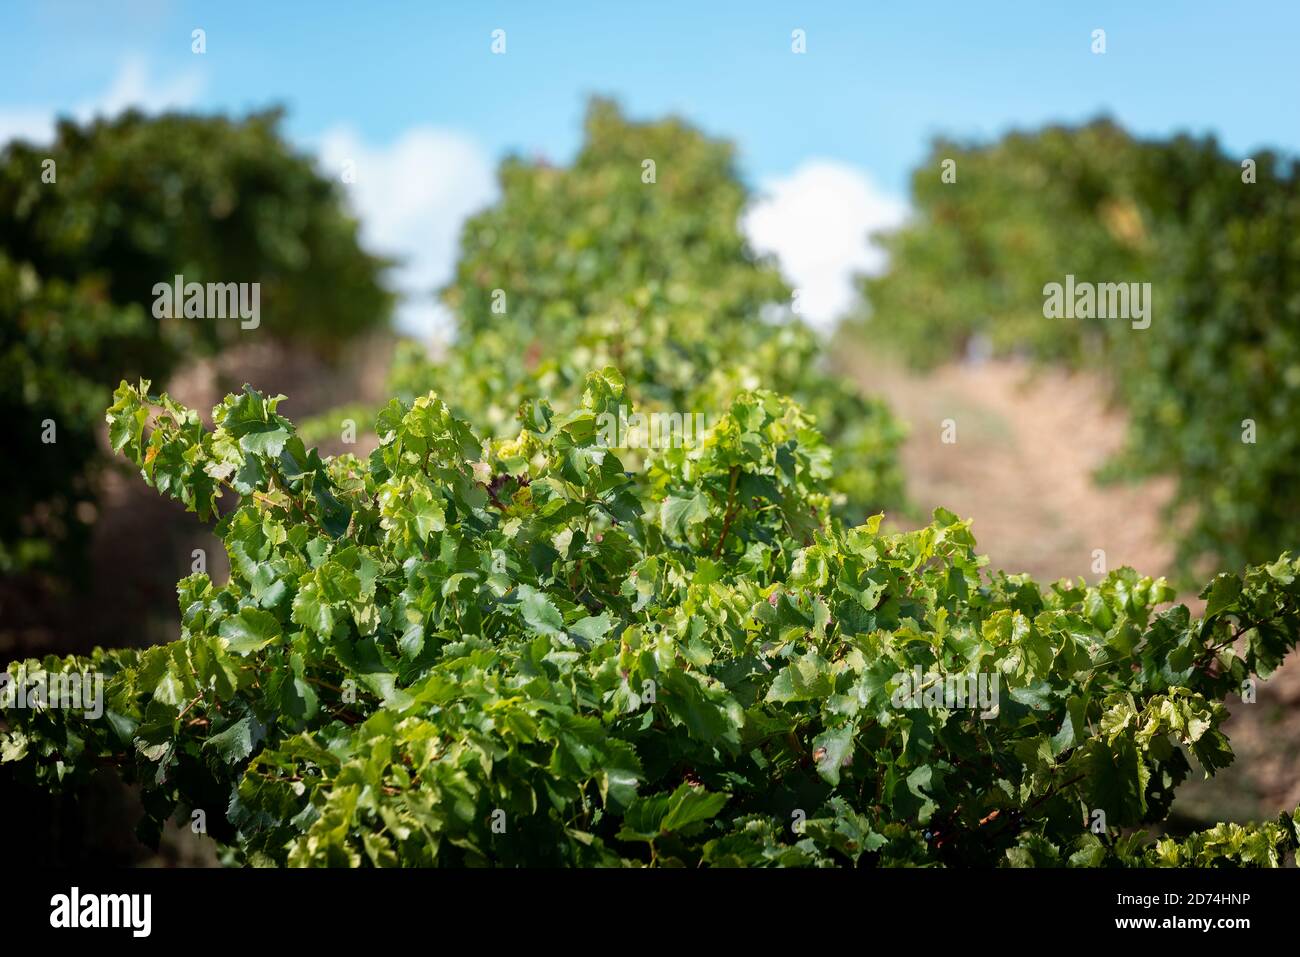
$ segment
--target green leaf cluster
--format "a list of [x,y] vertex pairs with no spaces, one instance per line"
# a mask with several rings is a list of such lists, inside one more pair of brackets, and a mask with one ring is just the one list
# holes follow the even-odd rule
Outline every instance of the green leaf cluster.
[[[625,376],[629,405],[644,413],[665,412],[719,418],[739,392],[760,387],[791,396],[813,417],[835,451],[837,508],[859,520],[873,511],[901,503],[902,482],[895,454],[904,432],[885,406],[824,371],[823,343],[787,306],[792,297],[773,264],[754,255],[737,225],[750,195],[735,171],[733,147],[675,119],[633,123],[611,102],[597,99],[588,108],[583,146],[569,166],[508,158],[499,169],[500,200],[464,225],[457,270],[442,299],[457,319],[456,341],[435,361],[414,345],[398,351],[390,382],[392,393],[409,400],[432,389],[488,435],[510,436],[519,403],[544,396],[561,410],[576,408],[588,370],[613,365]],[[643,457],[633,448],[624,453],[625,464],[639,473]]]
[[[634,481],[593,427],[600,414],[628,400],[622,376],[612,367],[587,376],[579,406],[563,415],[537,402],[512,437],[481,437],[434,394],[386,405],[375,424],[381,442],[369,457],[320,458],[277,410],[278,400],[247,389],[214,409],[211,429],[167,397],[123,383],[108,414],[113,443],[152,486],[213,520],[231,558],[228,583],[197,574],[178,583],[182,639],[166,646],[10,664],[9,676],[93,670],[106,678],[102,718],[56,707],[7,710],[0,762],[41,788],[75,788],[106,764],[142,785],[150,837],[170,815],[203,808],[212,834],[238,863],[287,866],[580,865],[587,866],[1280,865],[1297,847],[1297,818],[1153,841],[1142,831],[1167,819],[1177,787],[1197,766],[1209,775],[1231,762],[1224,701],[1275,669],[1300,636],[1300,560],[1288,556],[1209,583],[1205,617],[1194,621],[1167,584],[1121,568],[1096,585],[988,573],[966,523],[941,509],[918,531],[882,534],[879,516],[852,527],[832,515],[828,449],[809,416],[789,399],[764,390],[741,390],[695,450],[650,450],[644,481]],[[916,671],[935,684],[975,674],[997,679],[998,694],[982,711],[924,693],[909,707],[899,690]]]

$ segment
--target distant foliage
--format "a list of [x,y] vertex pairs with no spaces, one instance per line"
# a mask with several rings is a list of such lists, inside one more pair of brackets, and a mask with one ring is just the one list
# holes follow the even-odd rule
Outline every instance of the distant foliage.
[[[343,209],[340,189],[280,138],[277,112],[253,116],[244,121],[176,115],[149,118],[130,111],[114,119],[81,124],[63,121],[51,146],[11,142],[0,154],[0,413],[8,424],[5,447],[11,463],[0,480],[0,575],[40,569],[58,576],[75,572],[93,511],[96,455],[95,432],[113,383],[124,377],[165,379],[185,360],[202,356],[253,335],[281,337],[322,349],[387,319],[391,301],[378,283],[384,264],[360,249],[356,224]],[[154,319],[153,285],[172,282],[178,273],[188,282],[260,283],[261,324],[256,332],[241,331],[237,319]],[[55,423],[55,443],[42,442],[46,419]]]
[[[525,399],[545,397],[559,409],[576,408],[587,370],[615,364],[626,377],[629,400],[641,410],[721,415],[738,391],[761,387],[793,396],[816,420],[835,450],[839,505],[860,519],[872,509],[899,503],[903,491],[895,455],[903,430],[881,402],[865,398],[823,370],[823,348],[813,332],[789,312],[791,293],[770,263],[756,258],[737,227],[748,193],[736,174],[731,144],[706,137],[680,120],[631,123],[611,103],[597,99],[588,111],[584,146],[567,168],[510,158],[500,168],[501,201],[464,225],[457,274],[442,296],[457,319],[457,340],[445,356],[432,363],[413,346],[399,353],[392,380],[393,392],[408,399],[436,388],[458,413],[494,435],[508,435],[516,428],[515,411]],[[654,182],[646,182],[646,160],[654,160]]]
[[[1300,815],[1152,841],[1140,827],[1162,822],[1193,763],[1211,774],[1231,761],[1224,701],[1275,669],[1300,635],[1300,561],[1290,557],[1209,583],[1203,620],[1180,605],[1155,613],[1174,594],[1167,584],[1121,568],[1095,586],[983,573],[967,523],[940,509],[931,525],[906,534],[881,534],[879,516],[849,528],[830,514],[829,452],[806,413],[771,391],[739,390],[698,449],[647,452],[647,482],[633,483],[617,455],[599,443],[598,418],[629,399],[622,377],[612,368],[587,376],[579,406],[564,414],[530,403],[517,435],[482,439],[434,394],[387,405],[375,424],[381,443],[368,459],[323,459],[305,447],[272,399],[247,389],[214,409],[214,431],[167,398],[122,383],[109,414],[111,441],[157,490],[214,519],[230,553],[231,578],[222,585],[199,573],[179,582],[182,639],[167,646],[9,665],[12,683],[82,672],[106,675],[103,716],[56,708],[8,709],[0,757],[18,777],[46,789],[75,789],[106,765],[141,784],[150,839],[169,815],[201,810],[230,862],[300,866],[494,865],[723,866],[1052,865],[1281,866],[1300,841]],[[973,674],[999,681],[986,714],[922,694],[907,706],[897,693],[910,674],[926,674],[925,690]]]
[[[1111,470],[1112,475],[1170,474],[1178,483],[1171,518],[1185,568],[1218,561],[1224,568],[1263,560],[1296,543],[1295,518],[1300,512],[1300,177],[1293,162],[1265,151],[1253,154],[1255,183],[1243,183],[1242,157],[1230,157],[1211,139],[1136,140],[1109,121],[1012,135],[985,146],[939,141],[912,179],[916,214],[911,224],[886,239],[891,265],[888,273],[863,284],[870,315],[857,329],[872,344],[890,343],[918,364],[929,365],[959,356],[977,336],[987,338],[996,351],[1099,370],[1109,378],[1133,422],[1128,449]],[[1151,328],[1138,330],[1122,319],[1046,319],[1043,313],[1045,284],[1064,281],[1067,274],[1092,282],[1151,282],[1154,301]],[[941,182],[941,162],[956,159],[957,182]],[[1247,419],[1254,424],[1255,443],[1243,442]]]

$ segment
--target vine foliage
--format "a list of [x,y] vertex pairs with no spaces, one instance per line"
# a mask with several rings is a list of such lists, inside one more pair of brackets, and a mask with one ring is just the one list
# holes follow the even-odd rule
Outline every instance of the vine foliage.
[[[640,481],[600,442],[597,416],[627,401],[622,375],[612,367],[586,376],[581,401],[568,411],[528,402],[514,436],[482,438],[433,394],[385,406],[375,426],[381,442],[367,460],[308,450],[273,398],[246,388],[214,408],[213,428],[145,383],[120,385],[108,416],[112,444],[153,487],[214,522],[231,558],[228,583],[195,574],[178,583],[182,638],[168,646],[10,664],[11,681],[83,670],[105,675],[105,712],[96,720],[69,708],[8,709],[0,759],[40,788],[75,788],[106,764],[142,786],[152,837],[168,815],[202,809],[229,862],[284,865],[1134,865],[1281,865],[1297,846],[1300,813],[1253,826],[1223,825],[1181,840],[1145,834],[1168,815],[1177,787],[1195,767],[1212,774],[1230,763],[1225,701],[1277,667],[1300,635],[1300,562],[1290,556],[1209,582],[1204,618],[1193,620],[1167,583],[1121,568],[1096,586],[987,572],[966,523],[940,509],[926,528],[884,535],[879,516],[849,528],[830,511],[831,456],[811,418],[789,399],[763,390],[741,390],[698,447],[649,450]],[[898,704],[901,677],[918,670],[934,676],[998,676],[996,716],[923,699],[917,708]]]
[[[842,466],[831,480],[837,510],[859,521],[872,511],[901,504],[904,489],[896,452],[905,431],[881,400],[868,398],[825,370],[823,342],[791,309],[791,293],[772,262],[754,255],[738,225],[750,195],[734,169],[734,148],[676,118],[634,123],[608,100],[595,99],[587,112],[583,147],[567,167],[513,157],[502,163],[498,175],[502,198],[463,226],[457,270],[441,297],[457,321],[455,342],[433,359],[413,343],[399,350],[390,377],[391,394],[410,400],[434,389],[462,416],[488,435],[510,436],[519,403],[541,397],[568,409],[579,403],[588,371],[614,364],[624,376],[629,407],[644,413],[717,415],[740,392],[760,386],[793,397],[816,419]],[[639,450],[625,449],[627,465],[640,465]],[[657,161],[651,183],[646,161]]]

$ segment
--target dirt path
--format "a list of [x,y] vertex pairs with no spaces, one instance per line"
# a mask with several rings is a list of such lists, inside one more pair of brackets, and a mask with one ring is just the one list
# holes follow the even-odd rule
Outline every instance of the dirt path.
[[[1160,524],[1160,510],[1173,490],[1171,480],[1099,486],[1091,477],[1123,443],[1126,425],[1120,412],[1107,406],[1105,389],[1097,378],[1051,370],[1032,373],[1027,365],[1010,359],[950,365],[921,376],[877,356],[840,348],[840,370],[886,400],[912,430],[902,450],[903,469],[915,514],[894,517],[902,528],[920,524],[938,504],[973,522],[973,531],[992,568],[1031,573],[1040,580],[1081,576],[1094,583],[1093,550],[1104,549],[1108,569],[1130,564],[1147,575],[1168,573],[1174,551]],[[1180,792],[1175,811],[1190,826],[1220,820],[1264,820],[1300,805],[1300,661],[1295,655],[1260,688],[1256,704],[1230,703],[1231,717],[1224,727],[1237,755],[1237,764],[1208,782],[1196,772]],[[944,443],[945,419],[955,424],[956,442]],[[1202,605],[1192,593],[1180,598],[1198,613]]]
[[1167,480],[1099,488],[1091,477],[1124,442],[1124,417],[1106,408],[1104,388],[1092,377],[1047,371],[1033,375],[1025,364],[1008,359],[946,366],[926,375],[915,374],[887,361],[858,352],[844,363],[845,370],[873,394],[884,396],[912,429],[901,453],[908,494],[921,521],[939,504],[973,521],[973,533],[995,569],[1031,573],[1042,580],[1081,576],[1095,582],[1094,550],[1103,549],[1107,568],[1130,565],[1150,575],[1169,571],[1173,550],[1160,531],[1159,514],[1173,487]]

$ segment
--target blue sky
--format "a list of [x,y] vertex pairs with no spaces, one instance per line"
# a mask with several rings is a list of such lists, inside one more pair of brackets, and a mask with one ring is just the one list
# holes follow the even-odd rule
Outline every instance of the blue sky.
[[[113,112],[127,103],[239,112],[279,102],[290,110],[286,130],[329,162],[355,161],[361,181],[353,192],[374,243],[416,259],[401,281],[412,291],[440,283],[454,249],[455,224],[473,207],[491,199],[491,167],[506,150],[565,160],[577,147],[584,100],[592,93],[614,94],[634,116],[677,112],[737,142],[743,175],[774,203],[755,242],[823,277],[871,262],[865,250],[778,248],[826,232],[860,244],[862,228],[891,224],[906,198],[908,174],[935,133],[987,137],[1009,128],[1109,114],[1137,132],[1210,131],[1241,156],[1264,144],[1300,152],[1300,2],[182,2],[182,0],[12,0],[0,8],[0,134],[36,137],[54,113]],[[791,30],[806,30],[807,54],[791,54]],[[506,55],[490,53],[491,31],[506,30]],[[191,53],[191,30],[207,31],[207,53]],[[1106,30],[1105,55],[1092,54],[1091,31]],[[408,312],[405,324],[423,330],[432,316]]]

